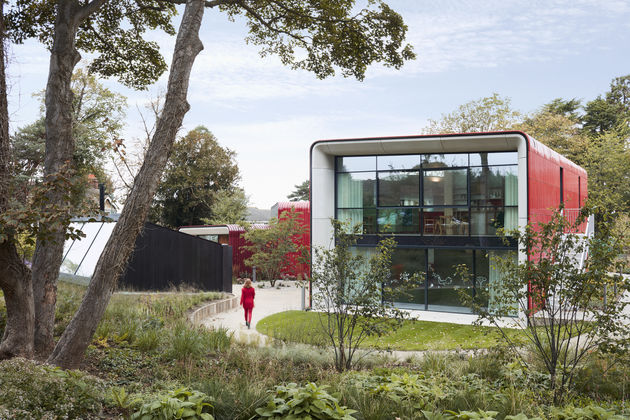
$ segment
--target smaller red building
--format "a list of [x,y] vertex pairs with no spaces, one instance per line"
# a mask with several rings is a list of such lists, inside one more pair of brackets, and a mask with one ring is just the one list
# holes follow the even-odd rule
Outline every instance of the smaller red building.
[[[245,247],[248,243],[243,236],[246,231],[242,226],[234,224],[227,224],[223,225],[211,225],[189,226],[180,227],[178,231],[194,236],[231,246],[233,253],[233,260],[232,271],[234,276],[243,277],[250,277],[253,269],[244,262],[251,256],[251,252],[247,251]],[[294,238],[295,243],[306,246],[310,252],[310,206],[310,202],[280,202],[272,207],[272,216],[281,220],[286,218],[285,213],[293,208],[298,213],[301,224],[307,228],[304,234]],[[298,263],[298,253],[292,253],[289,257],[291,263],[283,269],[283,274],[296,277],[300,276],[306,278],[310,272],[307,264]],[[251,229],[264,229],[269,226],[265,224],[252,224]]]

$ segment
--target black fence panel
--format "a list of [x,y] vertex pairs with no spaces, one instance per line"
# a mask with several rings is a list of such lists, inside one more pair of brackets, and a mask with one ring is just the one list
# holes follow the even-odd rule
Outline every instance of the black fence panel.
[[[135,248],[127,268],[120,281],[120,287],[138,290],[164,290],[184,285],[191,286],[202,290],[231,292],[232,275],[231,258],[232,249],[228,246],[223,246],[214,242],[182,233],[150,223],[146,223],[143,231],[138,237],[135,244]],[[229,254],[228,264],[226,264],[225,254]]]
[[233,257],[233,251],[232,247],[226,244],[223,244],[223,263],[222,261],[223,271],[222,275],[223,281],[223,291],[230,293],[232,293],[232,279]]

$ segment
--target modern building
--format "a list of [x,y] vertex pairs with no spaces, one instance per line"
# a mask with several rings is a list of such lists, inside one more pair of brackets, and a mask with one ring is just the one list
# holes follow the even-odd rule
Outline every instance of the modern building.
[[[415,273],[421,273],[423,283],[410,289],[405,297],[400,297],[396,303],[400,307],[417,310],[456,312],[470,312],[460,302],[458,289],[466,288],[471,294],[482,288],[491,291],[495,287],[500,287],[501,274],[491,262],[494,256],[504,256],[511,251],[523,260],[527,254],[513,242],[507,244],[496,235],[497,229],[523,228],[527,223],[549,220],[553,210],[564,202],[566,215],[576,215],[587,197],[587,175],[585,170],[521,131],[506,132],[327,140],[317,141],[311,147],[310,157],[311,187],[311,243],[313,247],[330,247],[332,234],[330,218],[363,225],[363,234],[357,239],[356,252],[369,254],[375,251],[380,235],[394,235],[398,244],[392,259],[392,274],[402,282]],[[455,272],[456,266],[466,264],[474,282],[463,282]]]

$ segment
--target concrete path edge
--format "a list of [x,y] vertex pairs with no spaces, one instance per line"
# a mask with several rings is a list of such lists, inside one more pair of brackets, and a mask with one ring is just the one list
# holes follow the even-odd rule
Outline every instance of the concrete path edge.
[[239,297],[231,294],[225,294],[230,297],[216,301],[213,301],[194,310],[189,316],[189,320],[193,325],[198,326],[203,325],[203,321],[211,316],[222,312],[226,312],[239,306]]

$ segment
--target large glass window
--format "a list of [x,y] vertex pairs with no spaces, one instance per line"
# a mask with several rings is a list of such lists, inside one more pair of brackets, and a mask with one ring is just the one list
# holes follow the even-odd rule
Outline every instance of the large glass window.
[[412,234],[420,234],[419,223],[419,215],[417,209],[393,208],[387,209],[378,209],[378,231],[385,233]]
[[459,312],[470,312],[470,308],[464,307],[462,304],[460,295],[461,291],[472,294],[472,284],[459,276],[456,271],[458,266],[463,265],[467,266],[469,272],[473,272],[473,250],[429,249],[428,252],[428,310]]
[[364,225],[364,233],[398,233],[411,235],[444,236],[495,236],[498,228],[513,229],[518,227],[518,169],[516,152],[485,152],[477,153],[432,154],[337,157],[336,192],[336,218]]
[[418,206],[420,198],[419,179],[419,172],[379,172],[378,179],[378,206]]
[[425,170],[423,180],[423,200],[425,206],[444,205],[468,205],[467,169],[444,169],[442,170]]

